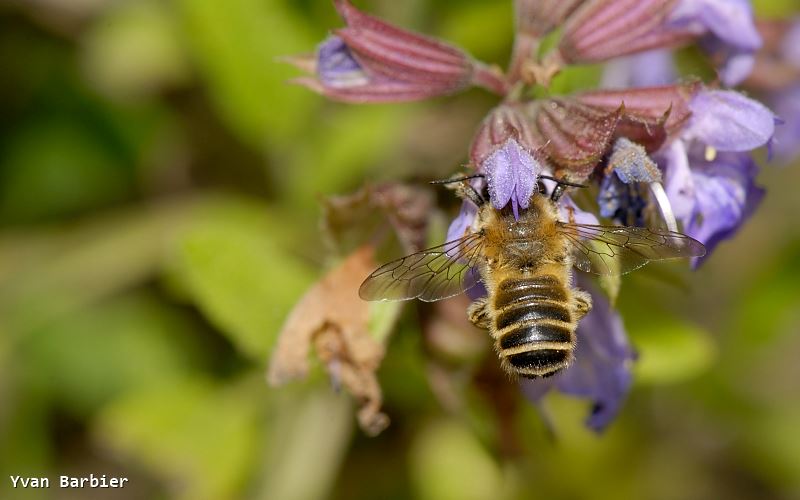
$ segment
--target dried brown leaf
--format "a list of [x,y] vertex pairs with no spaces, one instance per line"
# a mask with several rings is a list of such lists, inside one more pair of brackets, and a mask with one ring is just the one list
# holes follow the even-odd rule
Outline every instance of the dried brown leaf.
[[373,247],[368,245],[359,248],[311,288],[295,306],[283,327],[271,360],[267,377],[270,384],[274,386],[283,384],[291,380],[306,377],[309,371],[309,356],[312,345],[335,385],[341,385],[362,404],[358,414],[359,424],[368,435],[376,435],[388,425],[388,417],[379,411],[383,397],[375,374],[384,355],[384,347],[372,337],[368,329],[369,304],[360,299],[357,292],[362,281],[376,266]]
[[[663,126],[667,134],[673,134],[677,132],[689,117],[691,113],[689,106],[692,98],[701,88],[701,84],[697,81],[680,84],[654,87],[614,90],[601,90],[582,93],[574,97],[582,103],[608,110],[616,109],[624,105],[626,118],[650,126]],[[627,136],[633,140],[640,142],[633,137]]]
[[434,199],[430,189],[396,183],[385,183],[365,187],[349,195],[329,197],[323,200],[322,232],[331,246],[337,250],[344,252],[350,251],[362,242],[371,238],[379,239],[386,233],[387,223],[394,231],[404,250],[409,253],[420,250],[424,246],[426,237],[428,218],[433,209]]

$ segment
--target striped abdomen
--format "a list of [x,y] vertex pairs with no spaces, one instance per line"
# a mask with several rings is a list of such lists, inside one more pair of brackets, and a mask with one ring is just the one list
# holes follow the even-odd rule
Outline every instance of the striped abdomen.
[[499,283],[492,300],[493,334],[498,352],[509,370],[523,377],[532,378],[552,375],[568,365],[572,357],[575,326],[571,311],[569,295],[563,283],[551,274],[504,280]]

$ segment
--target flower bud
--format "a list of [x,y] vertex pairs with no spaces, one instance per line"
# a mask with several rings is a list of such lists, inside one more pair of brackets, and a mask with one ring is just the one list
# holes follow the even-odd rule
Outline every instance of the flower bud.
[[500,72],[472,59],[463,51],[444,42],[399,28],[360,11],[346,0],[335,0],[335,5],[347,26],[338,30],[317,49],[316,78],[302,78],[294,81],[335,100],[358,103],[414,101],[458,92],[472,85],[482,86],[499,94],[504,94],[509,86]]
[[674,6],[674,0],[590,0],[571,16],[564,28],[564,34],[558,48],[562,59],[567,63],[588,63],[605,61],[612,58],[661,47],[672,47],[681,45],[691,40],[695,35],[691,31],[668,25],[669,16]]

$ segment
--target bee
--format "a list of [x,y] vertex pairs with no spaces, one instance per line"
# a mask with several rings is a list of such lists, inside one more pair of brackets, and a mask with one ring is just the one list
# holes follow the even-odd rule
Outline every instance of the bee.
[[549,198],[540,189],[533,193],[528,209],[515,217],[508,208],[498,211],[473,187],[467,183],[465,178],[439,182],[461,182],[456,194],[478,205],[476,220],[462,237],[385,264],[369,275],[360,287],[359,294],[363,300],[410,300],[435,301],[455,296],[482,282],[487,292],[486,296],[473,302],[468,309],[469,320],[478,327],[489,331],[504,370],[512,376],[535,378],[552,376],[570,365],[576,345],[577,324],[592,309],[591,295],[573,286],[572,268],[601,275],[623,274],[636,269],[651,261],[684,257],[698,257],[706,254],[703,244],[679,232],[637,227],[590,225],[560,220],[557,202],[566,186],[580,186],[550,178],[558,183]]

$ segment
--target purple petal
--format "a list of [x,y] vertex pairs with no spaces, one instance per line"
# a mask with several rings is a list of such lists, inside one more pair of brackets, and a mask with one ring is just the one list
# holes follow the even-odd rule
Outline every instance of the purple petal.
[[563,195],[559,201],[559,217],[562,222],[570,222],[579,224],[598,225],[599,221],[594,214],[581,210],[568,195]]
[[451,223],[448,229],[445,242],[453,241],[459,239],[467,234],[473,223],[477,214],[477,207],[470,201],[464,200],[462,204],[459,214]]
[[317,49],[317,74],[320,81],[326,86],[337,88],[344,88],[365,85],[369,82],[369,78],[352,54],[343,40],[337,36],[330,36]]
[[601,88],[620,89],[642,87],[652,87],[671,84],[677,80],[677,74],[671,50],[656,49],[629,56],[614,59],[605,65],[601,84]]
[[[465,200],[462,204],[460,211],[456,218],[452,221],[448,229],[445,241],[448,242],[460,239],[471,231],[471,229],[477,215],[477,207],[471,201]],[[479,271],[473,267],[468,272],[465,282],[464,289],[471,300],[475,300],[479,298],[487,295],[487,290],[483,285]],[[450,250],[451,255],[456,253],[457,249]]]
[[[684,221],[684,232],[705,244],[707,251],[706,258],[718,243],[733,236],[747,218],[754,212],[764,195],[764,190],[755,184],[755,178],[758,172],[757,166],[748,154],[736,153],[720,153],[711,163],[693,155],[691,161],[696,203],[690,217]],[[695,260],[695,267],[702,261]]]
[[775,116],[770,110],[760,103],[734,91],[704,90],[696,94],[690,104],[692,115],[683,135],[684,139],[695,140],[721,151],[741,152],[751,150],[766,144],[774,134]]
[[524,395],[528,400],[536,404],[554,387],[556,378],[552,377],[547,378],[523,379],[519,382]]
[[520,382],[524,397],[536,404],[554,387],[562,393],[591,400],[593,404],[591,412],[586,422],[587,427],[599,432],[606,428],[616,416],[629,390],[632,380],[631,366],[636,356],[628,341],[620,315],[612,309],[605,297],[597,293],[592,293],[593,308],[581,321],[577,330],[577,346],[574,363],[561,373],[549,378],[529,379]]
[[577,330],[577,346],[574,363],[561,374],[556,377],[555,384],[560,392],[578,397],[592,399],[593,408],[586,425],[597,432],[601,431],[611,422],[618,412],[629,390],[632,378],[631,369],[635,354],[629,343],[619,314],[613,310],[605,297],[598,293],[592,293],[593,305],[592,309],[581,321]]
[[693,178],[685,145],[682,141],[678,140],[660,152],[657,158],[664,172],[664,187],[674,215],[678,219],[685,220],[694,211],[695,198]]
[[711,33],[727,44],[740,49],[754,51],[760,48],[762,44],[762,40],[754,23],[752,9],[748,0],[682,0],[673,11],[671,17],[672,25],[686,27],[700,33],[706,31]]
[[800,17],[795,18],[789,31],[785,34],[781,44],[781,57],[790,64],[797,68],[800,68]]
[[719,70],[719,75],[720,79],[725,86],[732,87],[742,83],[751,73],[755,64],[755,53],[750,51],[736,52],[728,54]]
[[774,105],[778,115],[783,120],[783,124],[776,128],[773,147],[775,155],[782,161],[787,162],[793,160],[796,156],[800,154],[800,83],[777,95]]
[[518,218],[518,210],[528,208],[538,176],[542,169],[541,164],[535,160],[531,154],[522,148],[516,140],[510,138],[485,160],[481,168],[486,174],[491,202],[496,209],[501,210],[511,201],[515,217]]

